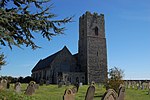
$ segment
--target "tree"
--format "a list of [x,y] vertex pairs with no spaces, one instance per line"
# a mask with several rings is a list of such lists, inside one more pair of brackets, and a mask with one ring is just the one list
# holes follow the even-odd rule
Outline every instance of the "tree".
[[119,91],[119,88],[120,84],[123,84],[123,80],[122,80],[124,73],[122,70],[116,67],[110,69],[108,75],[109,73],[110,78],[108,80],[108,84],[107,82],[108,86],[107,84],[108,88],[112,88],[113,89],[117,92]]
[[[6,43],[11,49],[13,44],[14,45],[19,47],[22,45],[31,46],[33,50],[34,49],[38,48],[39,46],[36,45],[33,40],[34,38],[32,31],[33,32],[40,33],[43,37],[49,40],[51,40],[51,37],[55,36],[58,34],[62,34],[65,28],[63,27],[62,26],[62,25],[71,21],[72,17],[64,18],[66,19],[56,20],[51,20],[57,15],[50,13],[50,8],[53,6],[45,7],[41,5],[45,3],[46,3],[50,0],[1,0],[0,3],[0,43],[5,46],[6,46]],[[10,9],[7,5],[8,3],[12,3],[13,4],[11,8]],[[30,10],[34,8],[34,11]],[[39,12],[34,12],[37,10]]]
[[[52,37],[57,35],[59,34],[63,34],[65,27],[62,25],[69,22],[71,22],[72,18],[73,17],[69,17],[62,19],[58,20],[54,20],[54,18],[57,16],[49,11],[52,7],[52,5],[51,5],[48,7],[43,6],[43,4],[44,4],[50,1],[51,0],[1,0],[0,3],[0,41],[1,45],[5,46],[9,46],[12,50],[12,45],[14,45],[20,47],[23,45],[26,45],[26,47],[30,47],[33,49],[39,48],[33,40],[35,39],[35,35],[33,35],[33,31],[35,33],[40,33],[44,39],[45,38],[51,40]],[[2,54],[0,55],[1,59],[0,60],[2,66],[5,62],[3,62],[4,55]],[[8,6],[8,3],[11,3],[11,7]],[[30,9],[34,9],[34,11],[32,10]]]

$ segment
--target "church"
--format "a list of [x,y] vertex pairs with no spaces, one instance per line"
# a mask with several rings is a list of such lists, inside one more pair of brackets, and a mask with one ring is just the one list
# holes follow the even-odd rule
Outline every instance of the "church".
[[42,59],[36,64],[32,70],[32,77],[37,83],[41,80],[49,81],[49,83],[54,84],[56,84],[60,82],[65,82],[63,83],[69,82],[72,84],[83,82],[81,83],[85,84],[89,84],[93,81],[96,83],[102,83],[106,82],[108,77],[107,74],[107,50],[106,45],[105,28],[105,24],[104,15],[95,13],[91,14],[91,13],[87,11],[86,13],[82,15],[79,19],[79,34],[78,49],[78,53],[73,55],[71,53],[67,47],[65,46],[60,50],[54,54],[49,56],[46,58]]

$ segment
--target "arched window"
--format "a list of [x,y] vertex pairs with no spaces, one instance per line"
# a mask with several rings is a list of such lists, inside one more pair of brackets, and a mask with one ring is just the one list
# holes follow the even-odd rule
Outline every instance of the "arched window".
[[95,35],[98,36],[98,27],[95,27]]

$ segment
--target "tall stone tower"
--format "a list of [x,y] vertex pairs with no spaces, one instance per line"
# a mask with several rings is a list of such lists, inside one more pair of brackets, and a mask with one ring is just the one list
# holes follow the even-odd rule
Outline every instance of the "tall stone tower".
[[93,81],[94,81],[97,83],[99,83],[106,82],[107,78],[107,52],[106,45],[105,30],[105,26],[104,15],[102,14],[99,15],[96,13],[91,14],[90,12],[87,12],[81,16],[79,20],[79,50],[78,48],[79,56],[79,64],[81,68],[81,71],[85,72],[86,76],[85,75],[86,81],[87,85],[88,84]]

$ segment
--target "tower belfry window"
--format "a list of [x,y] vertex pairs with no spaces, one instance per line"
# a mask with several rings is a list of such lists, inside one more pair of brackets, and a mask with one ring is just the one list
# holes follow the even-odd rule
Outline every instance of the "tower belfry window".
[[98,35],[98,27],[95,27],[94,31],[95,29],[95,35],[99,36]]

